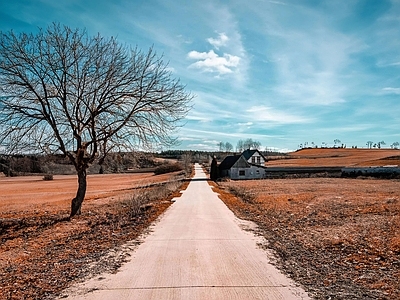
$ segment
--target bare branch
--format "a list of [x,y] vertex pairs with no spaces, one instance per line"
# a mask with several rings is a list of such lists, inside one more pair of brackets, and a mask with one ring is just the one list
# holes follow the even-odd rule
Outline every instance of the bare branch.
[[153,143],[168,144],[173,142],[170,136],[190,109],[190,103],[193,97],[177,79],[173,78],[162,59],[151,49],[146,53],[136,48],[130,49],[120,44],[113,38],[107,39],[100,36],[91,37],[83,30],[74,30],[58,24],[54,24],[46,30],[41,30],[36,35],[30,34],[0,33],[0,144],[4,144],[11,133],[20,137],[15,142],[14,149],[23,149],[28,143],[37,149],[62,153],[70,159],[79,173],[100,156],[99,151],[103,156],[116,146],[138,144],[145,146]]

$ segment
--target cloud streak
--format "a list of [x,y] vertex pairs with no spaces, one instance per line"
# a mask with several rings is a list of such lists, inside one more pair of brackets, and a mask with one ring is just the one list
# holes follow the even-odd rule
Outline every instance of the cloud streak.
[[212,45],[212,46],[218,50],[222,46],[226,46],[229,40],[228,36],[224,33],[220,33],[218,38],[214,39],[215,38],[209,38],[207,39],[208,43]]
[[261,123],[260,122],[280,124],[301,124],[308,123],[312,122],[312,119],[306,118],[296,114],[291,114],[283,111],[279,111],[271,107],[263,106],[253,106],[246,110],[247,114],[247,118],[251,118],[255,122]]

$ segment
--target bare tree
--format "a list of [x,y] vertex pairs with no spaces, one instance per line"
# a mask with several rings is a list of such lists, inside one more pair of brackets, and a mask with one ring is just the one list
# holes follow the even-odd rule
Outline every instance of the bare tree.
[[181,155],[181,158],[182,164],[184,168],[185,174],[185,176],[190,176],[192,168],[193,162],[193,154],[191,151],[187,151]]
[[334,142],[335,148],[336,146],[336,145],[341,143],[342,142],[338,139],[335,139]]
[[373,141],[367,141],[366,145],[367,145],[368,148],[372,148],[373,144]]
[[225,147],[225,143],[223,143],[222,141],[218,143],[219,150],[220,152],[224,151]]
[[135,145],[170,144],[174,141],[170,135],[187,113],[193,97],[177,79],[173,79],[167,65],[151,48],[146,54],[136,48],[131,49],[118,43],[115,38],[106,39],[100,36],[89,36],[85,30],[73,30],[65,26],[54,24],[46,30],[41,30],[36,34],[0,33],[0,143],[4,142],[10,135],[16,134],[19,138],[15,149],[37,149],[50,153],[61,153],[70,159],[76,170],[78,178],[78,187],[76,195],[71,204],[71,217],[80,212],[86,191],[86,170],[96,159],[101,161],[112,147],[129,148]]
[[237,143],[236,150],[237,152],[241,152],[245,150],[244,147],[244,142],[243,140],[239,140]]
[[245,140],[239,140],[236,147],[237,151],[240,152],[244,151],[248,149],[260,149],[261,145],[261,144],[259,141],[253,140],[250,138],[249,138]]
[[231,143],[227,142],[225,144],[225,151],[228,152],[232,152],[233,148],[233,145]]
[[250,138],[246,139],[243,143],[244,147],[244,150],[249,149],[259,149],[261,147],[261,143],[259,141],[253,140]]

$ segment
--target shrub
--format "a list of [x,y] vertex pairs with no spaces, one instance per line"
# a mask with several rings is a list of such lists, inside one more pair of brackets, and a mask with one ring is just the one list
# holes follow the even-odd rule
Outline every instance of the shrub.
[[229,186],[229,191],[234,195],[239,198],[244,202],[251,203],[255,203],[256,198],[256,194],[251,192],[248,190],[246,188],[233,186]]
[[183,169],[182,165],[180,163],[176,163],[172,164],[170,163],[165,164],[161,165],[155,169],[154,173],[157,175],[174,172],[178,171],[182,171]]
[[122,201],[123,206],[129,208],[129,213],[132,218],[137,216],[142,212],[147,210],[152,205],[151,202],[153,201],[167,198],[170,194],[176,191],[181,185],[181,181],[172,181],[157,187],[149,188],[144,187],[139,189],[134,193]]
[[54,180],[53,179],[53,174],[46,174],[45,176],[44,174],[43,180],[48,181]]

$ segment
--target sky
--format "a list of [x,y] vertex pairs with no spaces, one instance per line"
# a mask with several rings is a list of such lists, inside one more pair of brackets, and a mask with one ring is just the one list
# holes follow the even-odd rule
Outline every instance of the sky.
[[348,147],[366,148],[368,140],[376,143],[384,141],[387,148],[400,140],[400,0],[219,0],[170,0],[67,0],[63,1],[45,0],[0,0],[0,32],[34,32],[55,22],[74,28],[85,28],[90,35],[114,36],[122,44],[136,46],[146,51],[151,47],[167,61],[174,77],[179,79],[194,96],[193,107],[175,135],[181,143],[170,149],[216,151],[220,142],[230,142],[235,148],[238,141],[250,138],[260,142],[262,150],[292,151],[301,146],[334,146],[334,140],[339,140]]

